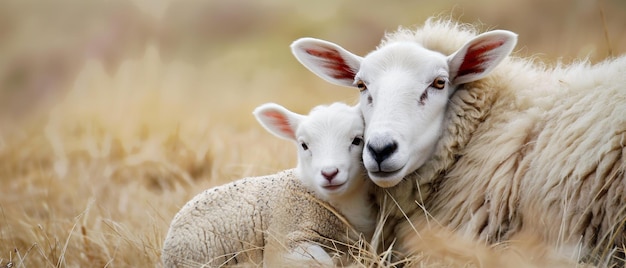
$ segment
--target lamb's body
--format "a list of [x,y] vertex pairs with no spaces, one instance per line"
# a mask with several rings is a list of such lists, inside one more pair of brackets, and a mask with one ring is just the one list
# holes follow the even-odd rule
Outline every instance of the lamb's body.
[[295,141],[298,146],[298,166],[294,169],[267,176],[241,179],[228,184],[210,189],[196,196],[181,209],[172,222],[164,244],[162,259],[166,267],[241,265],[275,267],[297,265],[321,265],[346,264],[350,261],[349,248],[363,238],[370,239],[375,226],[375,213],[370,191],[372,184],[365,175],[361,162],[364,124],[358,108],[336,103],[329,106],[317,107],[307,116],[296,114],[276,104],[266,104],[256,109],[254,113],[261,124],[270,132],[280,137]]
[[[485,77],[469,83],[462,82],[450,98],[445,110],[439,135],[430,158],[392,187],[377,192],[381,205],[388,192],[398,204],[387,200],[384,206],[392,215],[385,227],[400,241],[396,244],[406,252],[411,250],[403,247],[407,239],[411,240],[415,230],[405,219],[405,213],[416,228],[430,224],[439,224],[489,242],[499,242],[513,237],[523,230],[532,230],[557,249],[570,252],[572,258],[590,255],[594,258],[626,243],[626,160],[624,156],[626,141],[626,56],[592,66],[584,63],[548,68],[527,59],[506,58]],[[360,59],[333,44],[306,40],[293,45],[296,56],[312,71],[331,82],[350,86],[354,77],[367,81],[381,81],[363,74],[368,56]],[[450,55],[476,36],[476,29],[445,20],[430,20],[417,31],[402,30],[388,35],[376,51],[382,50],[397,43],[417,42],[426,49]],[[361,105],[364,112],[382,101],[362,93]],[[399,86],[390,83],[375,88],[389,94]],[[381,64],[404,66],[393,57]],[[426,73],[416,73],[407,69],[420,83]],[[477,53],[482,53],[491,47],[478,45]],[[404,96],[389,105],[397,105],[409,97]],[[427,215],[416,201],[424,205]],[[330,57],[316,50],[329,52]],[[341,60],[331,64],[333,57]],[[371,127],[366,117],[367,129]],[[404,131],[399,126],[394,131]],[[378,113],[376,119],[382,120]]]
[[[288,234],[289,244],[283,246],[289,248],[298,243],[305,242],[317,243],[346,252],[347,247],[342,248],[332,244],[330,237],[337,238],[337,233],[351,233],[349,227],[342,222],[339,217],[325,207],[324,204],[295,177],[294,170],[288,170],[268,176],[247,178],[207,190],[195,197],[184,206],[173,220],[167,237],[164,244],[163,259],[166,267],[195,267],[207,264],[212,267],[224,265],[247,264],[251,266],[259,266],[263,264],[264,246],[280,241],[279,234]],[[354,242],[347,239],[341,242],[350,244]],[[323,224],[318,224],[321,218],[327,221]]]

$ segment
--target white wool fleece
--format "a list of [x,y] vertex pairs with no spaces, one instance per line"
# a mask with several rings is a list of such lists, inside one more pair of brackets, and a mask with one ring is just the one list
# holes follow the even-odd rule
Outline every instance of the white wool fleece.
[[[388,247],[394,239],[394,245],[405,254],[411,254],[410,242],[418,235],[415,230],[433,224],[443,226],[489,243],[500,243],[521,232],[531,230],[556,249],[575,259],[597,260],[626,245],[626,157],[626,55],[594,65],[584,62],[548,67],[529,59],[506,57],[485,76],[473,81],[460,80],[460,85],[455,84],[455,73],[443,68],[439,72],[431,73],[432,69],[409,69],[423,66],[407,64],[408,57],[388,57],[386,63],[371,57],[359,57],[327,41],[294,41],[293,52],[304,65],[321,77],[335,84],[358,87],[361,92],[361,109],[371,113],[366,116],[366,141],[376,131],[367,119],[376,120],[385,113],[390,118],[403,118],[403,121],[381,120],[389,130],[379,135],[393,135],[400,138],[379,141],[368,154],[378,156],[367,170],[378,178],[382,187],[376,194],[379,203],[390,215],[385,226]],[[422,55],[442,55],[448,59],[448,66],[456,68],[461,57],[453,57],[464,45],[480,36],[474,27],[445,19],[430,19],[421,27],[414,30],[402,29],[387,35],[375,52],[395,49],[438,52]],[[426,115],[420,110],[410,114],[395,107],[426,110],[432,99],[440,100],[441,88],[454,88],[446,104],[437,138],[418,155],[405,154],[399,142],[412,138],[400,132],[413,127],[413,119],[424,119]],[[392,101],[389,94],[374,95],[373,87],[384,90],[394,86],[399,90],[409,89],[415,85],[424,85],[423,97],[407,95]],[[404,76],[401,82],[383,76],[383,81],[372,79],[377,74],[391,72],[374,64],[368,65],[369,60],[389,65],[406,71],[390,70]],[[498,42],[482,44],[478,42],[473,53],[478,54],[496,47]],[[466,65],[478,65],[491,59],[493,54],[487,53]],[[416,169],[408,172],[402,163],[420,163]],[[406,82],[412,77],[435,79]],[[395,157],[401,153],[408,160]],[[406,142],[409,146],[418,142]],[[383,111],[380,106],[390,107]]]
[[[338,252],[348,252],[348,245],[352,245],[360,236],[335,214],[327,208],[328,204],[316,198],[313,193],[305,188],[295,176],[294,170],[287,170],[272,175],[242,179],[204,191],[192,199],[177,213],[172,222],[163,246],[162,259],[165,267],[198,267],[204,265],[211,267],[226,265],[237,265],[260,266],[264,264],[264,254],[273,253],[268,251],[291,247],[301,242],[309,242],[323,245]],[[333,243],[332,238],[336,240],[345,237],[338,243]],[[272,249],[264,252],[265,245]],[[353,234],[349,240],[348,234]],[[340,263],[346,260],[336,260]]]

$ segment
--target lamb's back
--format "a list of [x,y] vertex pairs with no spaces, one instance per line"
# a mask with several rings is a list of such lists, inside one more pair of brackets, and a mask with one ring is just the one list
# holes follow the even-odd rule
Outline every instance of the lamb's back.
[[288,181],[294,180],[292,170],[288,170],[276,174],[258,177],[245,178],[220,186],[209,189],[197,195],[183,206],[173,219],[163,247],[163,261],[166,267],[175,266],[195,266],[208,263],[214,266],[225,264],[235,264],[244,262],[261,264],[263,254],[264,234],[271,219],[272,206],[276,203],[275,199],[280,198]]

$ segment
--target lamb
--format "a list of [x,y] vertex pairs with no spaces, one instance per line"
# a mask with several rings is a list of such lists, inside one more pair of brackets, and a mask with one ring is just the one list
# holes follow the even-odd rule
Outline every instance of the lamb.
[[346,252],[360,239],[370,238],[374,232],[376,212],[371,195],[372,184],[365,174],[361,159],[363,140],[364,123],[358,108],[339,103],[314,108],[308,116],[296,114],[277,104],[269,103],[259,107],[253,112],[257,119],[266,130],[279,137],[294,141],[298,148],[298,163],[296,168],[265,176],[246,178],[207,190],[191,199],[174,217],[163,246],[162,260],[166,267],[241,265],[276,267],[292,261],[300,264],[331,266],[349,261]]
[[[493,244],[510,239],[520,232],[535,232],[552,248],[572,259],[602,264],[612,252],[626,244],[626,93],[626,56],[609,59],[595,65],[583,61],[567,65],[545,66],[530,59],[509,56],[517,42],[517,34],[508,31],[496,30],[480,34],[473,26],[461,24],[448,19],[431,18],[420,28],[413,30],[402,28],[386,35],[377,49],[362,58],[333,43],[311,38],[298,39],[290,46],[296,58],[313,73],[334,84],[359,88],[360,105],[366,124],[364,163],[372,180],[383,189],[376,192],[377,201],[390,216],[385,226],[395,239],[397,248],[406,255],[412,253],[409,245],[417,234],[415,230],[436,223],[462,234]],[[384,203],[385,198],[395,201]]]

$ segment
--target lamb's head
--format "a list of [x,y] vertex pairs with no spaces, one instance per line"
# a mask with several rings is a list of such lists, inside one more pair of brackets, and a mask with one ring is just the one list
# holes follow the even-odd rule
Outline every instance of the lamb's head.
[[517,35],[509,31],[496,30],[476,36],[451,55],[447,55],[425,48],[418,43],[406,41],[388,42],[378,49],[363,57],[358,56],[333,43],[311,38],[302,38],[291,44],[292,51],[298,60],[311,71],[327,81],[339,85],[357,87],[360,91],[360,106],[366,125],[363,161],[371,179],[380,187],[391,187],[397,185],[405,176],[421,167],[433,154],[444,127],[444,114],[450,97],[460,85],[483,78],[487,75],[506,57],[510,54],[517,40]]
[[321,197],[326,199],[348,195],[361,188],[365,183],[365,171],[362,165],[361,157],[363,146],[364,123],[358,107],[351,107],[342,103],[335,103],[329,106],[317,106],[307,116],[294,113],[277,104],[269,103],[260,106],[254,111],[254,115],[264,128],[276,136],[293,141],[298,145],[298,164],[296,171],[298,176],[308,188],[318,193]]

